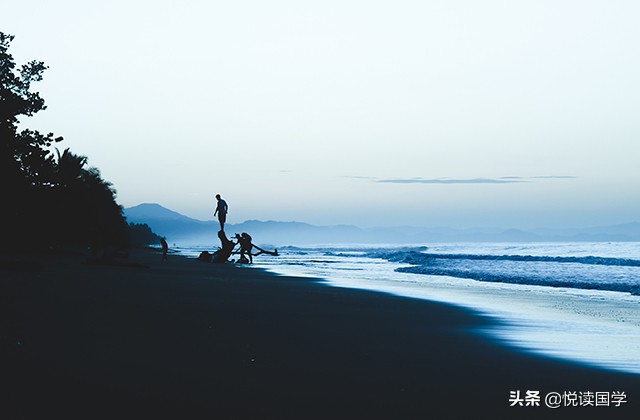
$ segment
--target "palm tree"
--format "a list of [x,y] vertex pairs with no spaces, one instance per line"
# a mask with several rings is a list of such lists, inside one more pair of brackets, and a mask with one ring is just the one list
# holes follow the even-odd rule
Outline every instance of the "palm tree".
[[58,186],[67,187],[82,180],[84,170],[84,166],[88,163],[88,158],[84,156],[73,154],[67,147],[62,154],[56,149],[57,160],[56,165],[56,182]]

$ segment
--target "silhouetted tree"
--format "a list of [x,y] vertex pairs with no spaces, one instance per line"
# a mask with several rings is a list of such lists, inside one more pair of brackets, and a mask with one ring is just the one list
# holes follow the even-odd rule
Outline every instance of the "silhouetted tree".
[[61,141],[63,137],[56,137],[51,133],[45,135],[30,129],[18,130],[19,116],[28,117],[47,108],[38,92],[31,92],[31,84],[40,80],[47,67],[41,61],[31,61],[17,70],[13,57],[8,51],[10,44],[14,37],[0,32],[0,185],[5,198],[0,213],[0,224],[4,237],[0,246],[8,247],[27,244],[31,246],[88,245],[105,249],[116,246],[121,247],[127,245],[129,238],[129,228],[122,213],[122,207],[115,202],[115,191],[110,183],[102,179],[99,170],[91,167],[87,168],[87,157],[74,154],[67,149],[54,155],[49,149],[53,144]]
[[98,168],[86,167],[89,158],[75,154],[66,148],[63,153],[57,152],[57,159],[54,164],[53,187],[50,191],[52,196],[56,199],[53,204],[53,209],[56,215],[57,223],[51,228],[56,232],[52,236],[58,238],[58,244],[71,245],[89,244],[94,247],[103,248],[111,246],[117,246],[122,247],[128,244],[129,228],[122,214],[122,207],[115,202],[115,193],[112,184],[102,179]]
[[152,229],[146,224],[142,224],[130,223],[130,230],[129,234],[131,246],[136,247],[144,247],[155,244],[159,244],[161,237],[152,231]]
[[32,61],[24,65],[18,70],[12,56],[8,51],[9,46],[14,37],[0,32],[0,184],[5,197],[0,214],[0,224],[7,240],[28,242],[36,239],[36,232],[43,226],[42,217],[47,211],[43,201],[45,189],[51,186],[53,157],[46,147],[63,139],[52,134],[43,135],[37,131],[27,129],[18,131],[19,116],[31,116],[47,107],[38,92],[31,92],[31,83],[42,80],[42,74],[46,68],[43,62]]

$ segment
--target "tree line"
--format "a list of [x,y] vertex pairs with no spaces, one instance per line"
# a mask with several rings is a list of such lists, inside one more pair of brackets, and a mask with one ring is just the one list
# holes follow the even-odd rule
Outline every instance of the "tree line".
[[44,248],[72,246],[86,246],[101,250],[127,247],[132,244],[156,242],[159,238],[146,227],[128,225],[121,206],[116,202],[116,192],[112,184],[103,179],[98,168],[88,167],[88,158],[74,153],[67,148],[61,151],[54,147],[64,139],[51,133],[43,134],[36,130],[19,128],[20,117],[29,117],[46,108],[45,102],[38,92],[32,91],[32,84],[42,80],[47,66],[41,61],[31,61],[18,68],[8,48],[15,36],[0,32],[0,183],[3,197],[0,205],[1,247],[6,249],[15,247]]

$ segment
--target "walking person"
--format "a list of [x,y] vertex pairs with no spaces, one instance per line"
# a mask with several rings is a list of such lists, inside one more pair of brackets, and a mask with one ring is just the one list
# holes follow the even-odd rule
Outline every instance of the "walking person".
[[166,238],[161,237],[160,239],[162,254],[162,260],[165,261],[167,260],[167,256],[168,250],[169,249],[168,244],[165,239]]
[[214,218],[217,214],[220,225],[220,230],[224,232],[224,225],[226,221],[226,216],[228,212],[228,206],[225,200],[221,198],[220,194],[216,194],[217,204],[216,209],[214,213]]

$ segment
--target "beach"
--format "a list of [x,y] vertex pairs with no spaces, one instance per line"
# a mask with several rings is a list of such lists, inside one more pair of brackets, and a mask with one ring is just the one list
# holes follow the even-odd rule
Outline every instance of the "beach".
[[[489,338],[480,332],[496,320],[450,305],[349,288],[329,287],[320,279],[277,276],[260,269],[202,263],[172,254],[166,262],[155,251],[136,252],[111,264],[88,264],[85,255],[5,256],[0,266],[0,349],[3,418],[39,418],[61,414],[69,418],[354,418],[633,418],[640,413],[640,375],[620,373],[533,355]],[[547,407],[544,396],[554,392],[579,394],[587,400],[590,393],[608,396],[607,404],[563,404],[555,409]],[[542,398],[536,405],[535,390]]]

